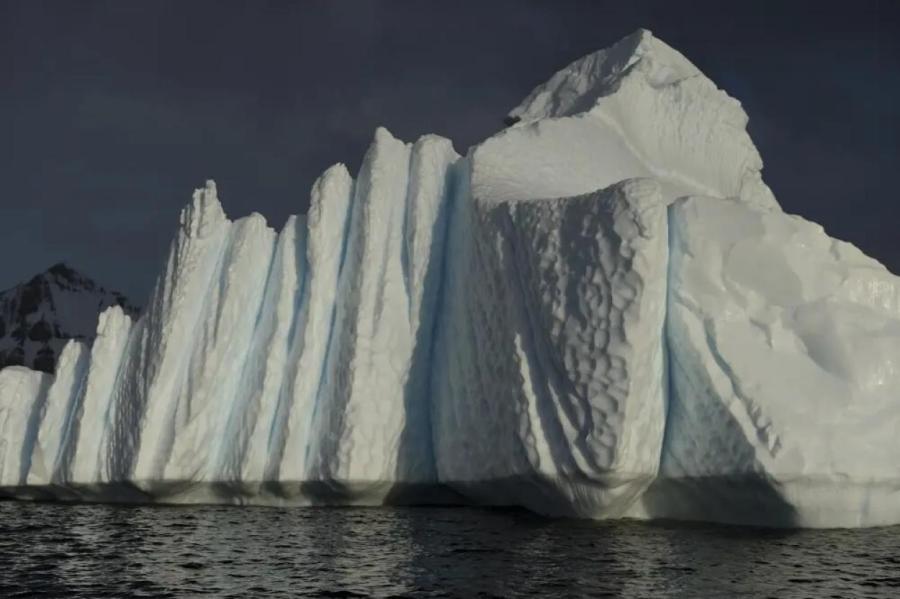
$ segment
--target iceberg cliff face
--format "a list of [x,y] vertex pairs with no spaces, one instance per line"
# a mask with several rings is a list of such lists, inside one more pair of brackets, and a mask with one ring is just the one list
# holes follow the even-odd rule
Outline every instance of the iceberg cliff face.
[[341,164],[328,169],[313,186],[309,212],[274,232],[258,214],[230,222],[210,181],[181,213],[179,230],[145,313],[136,322],[116,307],[101,315],[93,348],[69,342],[52,377],[16,367],[0,371],[0,491],[14,497],[138,501],[321,504],[452,501],[523,506],[543,514],[585,517],[664,517],[792,526],[868,525],[900,522],[898,450],[900,375],[900,280],[851,246],[829,239],[819,227],[783,213],[761,178],[762,161],[745,130],[747,117],[739,106],[678,53],[642,30],[607,49],[574,62],[540,86],[510,115],[513,125],[459,157],[448,140],[430,135],[408,145],[379,128],[355,181]]
[[447,281],[451,292],[441,325],[433,393],[439,479],[486,503],[521,504],[541,512],[580,515],[620,515],[657,474],[665,417],[663,327],[665,312],[665,266],[667,261],[666,208],[657,184],[649,180],[631,180],[591,194],[569,198],[469,204],[455,233],[462,238]]

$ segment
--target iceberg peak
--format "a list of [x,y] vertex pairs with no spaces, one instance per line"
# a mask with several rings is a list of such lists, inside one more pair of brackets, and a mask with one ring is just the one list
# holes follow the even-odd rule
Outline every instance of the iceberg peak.
[[478,147],[484,165],[491,165],[490,183],[483,182],[477,167],[473,183],[479,196],[508,198],[513,193],[531,197],[572,196],[600,189],[625,178],[652,176],[660,180],[669,199],[691,194],[734,199],[769,210],[781,210],[762,178],[762,160],[746,130],[748,119],[739,102],[724,93],[686,58],[646,30],[639,30],[609,48],[578,59],[535,88],[509,115],[514,124]]
[[180,220],[182,229],[187,237],[206,237],[219,224],[228,221],[218,197],[216,183],[211,179],[206,181],[205,186],[194,191],[192,202],[181,211]]
[[547,118],[570,116],[591,110],[601,97],[614,93],[625,78],[637,74],[653,87],[663,87],[700,74],[699,70],[681,54],[656,37],[648,29],[639,29],[612,46],[580,58],[554,74],[548,81],[535,88],[523,102],[508,114],[511,119],[522,122],[529,122]]

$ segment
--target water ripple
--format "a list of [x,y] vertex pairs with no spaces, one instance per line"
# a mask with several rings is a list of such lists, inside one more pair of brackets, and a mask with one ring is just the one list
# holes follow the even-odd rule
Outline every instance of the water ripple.
[[161,507],[45,504],[0,501],[0,597],[483,597],[799,597],[894,597],[900,595],[900,528],[820,531],[782,531],[703,525],[548,521],[523,512],[464,508],[302,509],[214,506]]

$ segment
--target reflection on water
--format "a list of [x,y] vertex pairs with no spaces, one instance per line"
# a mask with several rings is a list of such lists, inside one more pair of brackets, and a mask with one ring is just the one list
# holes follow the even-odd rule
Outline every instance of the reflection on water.
[[42,504],[0,502],[0,596],[173,597],[208,595],[219,597],[286,596],[529,597],[533,596],[646,597],[900,597],[900,528],[841,531],[773,531],[701,525],[548,521],[523,512],[461,508],[305,509],[217,506],[154,507]]

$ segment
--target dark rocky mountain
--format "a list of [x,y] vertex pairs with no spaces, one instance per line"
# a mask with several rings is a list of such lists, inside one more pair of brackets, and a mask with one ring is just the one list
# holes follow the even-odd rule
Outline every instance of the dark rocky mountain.
[[63,263],[58,263],[27,281],[0,293],[0,368],[12,365],[21,365],[38,370],[53,373],[59,354],[68,339],[76,339],[90,344],[93,340],[99,313],[113,305],[119,305],[133,318],[140,312],[122,293],[102,287],[88,277]]

